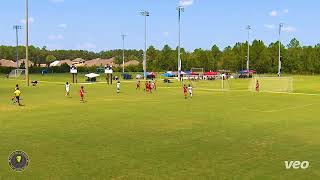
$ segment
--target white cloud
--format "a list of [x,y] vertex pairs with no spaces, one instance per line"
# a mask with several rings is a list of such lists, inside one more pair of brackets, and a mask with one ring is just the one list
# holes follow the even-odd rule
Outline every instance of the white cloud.
[[49,0],[50,2],[55,3],[61,3],[65,1],[63,0]]
[[[33,17],[29,17],[28,21],[29,23],[30,24],[35,22],[35,19]],[[22,24],[26,24],[26,20],[25,19],[21,19],[20,21]]]
[[263,26],[269,29],[275,29],[275,25],[273,24],[266,24]]
[[284,9],[283,12],[284,13],[286,14],[289,13],[289,9]]
[[51,40],[63,40],[64,38],[64,36],[60,34],[56,35],[50,35],[47,37]]
[[68,28],[67,27],[67,24],[62,24],[64,23],[60,24],[59,23],[58,27],[64,29]]
[[282,26],[282,31],[287,32],[295,32],[297,29],[295,27],[291,26],[284,26],[283,28]]
[[166,37],[168,37],[170,33],[168,32],[163,32],[163,36]]
[[269,11],[269,15],[273,17],[274,17],[278,16],[278,12],[276,10],[274,10],[270,12]]
[[90,42],[85,42],[87,43],[79,44],[75,47],[78,49],[85,50],[94,50],[98,47],[96,45]]
[[179,3],[181,6],[189,6],[193,4],[194,2],[194,0],[180,0]]

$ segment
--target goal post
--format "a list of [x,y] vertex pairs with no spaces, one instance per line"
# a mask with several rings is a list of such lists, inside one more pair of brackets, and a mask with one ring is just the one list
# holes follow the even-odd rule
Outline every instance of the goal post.
[[204,73],[204,68],[193,68],[195,67],[191,68],[191,72],[196,73],[200,74],[198,75],[203,75]]
[[21,75],[25,75],[25,69],[13,69],[9,74],[9,78],[17,78],[21,76]]
[[261,93],[262,92],[285,92],[289,93],[293,92],[293,78],[291,77],[254,77],[253,79],[252,77],[249,87],[249,91],[256,91],[256,86],[257,80],[259,83]]
[[[199,80],[203,78],[204,72],[204,68],[193,68],[195,67],[191,68],[190,72],[191,70],[191,74],[192,73],[198,74],[196,76],[198,76],[197,80]],[[194,76],[196,75],[192,75]]]

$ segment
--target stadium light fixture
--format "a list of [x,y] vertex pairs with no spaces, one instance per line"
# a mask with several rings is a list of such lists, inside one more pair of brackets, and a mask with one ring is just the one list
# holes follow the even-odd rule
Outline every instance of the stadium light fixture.
[[284,23],[280,23],[279,26],[279,54],[277,55],[279,55],[278,59],[279,57],[278,62],[278,75],[280,78],[281,74],[282,65],[281,56],[281,32],[284,25]]
[[249,73],[250,67],[250,30],[252,29],[250,25],[249,24],[246,28],[248,31],[248,38],[247,45],[248,43],[247,52],[247,70]]
[[147,65],[146,60],[147,62],[147,53],[146,55],[147,51],[147,17],[151,16],[149,15],[151,14],[147,11],[143,10],[141,11],[140,12],[140,13],[143,17],[144,15],[145,21],[145,45],[143,57],[144,57],[143,62],[143,63],[144,79],[146,80]]
[[17,69],[19,69],[19,44],[18,31],[23,28],[19,25],[14,25],[13,28],[15,30],[16,34],[16,61]]
[[121,35],[123,43],[123,51],[122,56],[123,64],[122,71],[124,74],[125,70],[125,37],[128,35],[122,34]]
[[184,8],[183,6],[179,6],[176,8],[178,11],[178,37],[179,35],[178,40],[178,78],[180,82],[181,80],[181,72],[182,68],[181,57],[181,13],[184,12]]

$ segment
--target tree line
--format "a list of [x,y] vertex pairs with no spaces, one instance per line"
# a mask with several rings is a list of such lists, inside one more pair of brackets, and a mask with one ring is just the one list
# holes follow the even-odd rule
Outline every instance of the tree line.
[[[194,67],[198,68],[202,68],[206,71],[210,70],[215,71],[221,69],[227,69],[233,71],[237,71],[246,69],[247,51],[248,42],[239,42],[234,45],[221,49],[217,45],[213,45],[211,49],[199,49],[189,52],[182,48],[181,53],[182,64],[183,70],[189,70]],[[282,71],[285,73],[297,73],[301,74],[320,73],[320,44],[313,46],[302,46],[298,40],[294,37],[287,46],[281,44],[281,51]],[[97,52],[93,52],[82,50],[49,50],[45,47],[40,48],[38,47],[30,46],[29,50],[30,60],[37,64],[49,63],[55,60],[73,59],[80,58],[87,60],[98,58],[108,59],[114,57],[116,64],[122,64],[122,49]],[[268,45],[260,40],[254,40],[250,46],[250,69],[255,70],[259,73],[276,73],[278,68],[278,54],[279,42],[274,42]],[[147,67],[148,71],[173,71],[177,70],[177,48],[172,48],[167,44],[161,49],[157,49],[153,46],[150,46],[147,51]],[[16,48],[11,46],[0,46],[0,59],[7,59],[14,60],[16,55]],[[143,50],[125,50],[125,61],[136,60],[142,63],[143,57]],[[21,58],[25,58],[25,47],[19,46],[19,54]],[[142,66],[138,66],[140,67],[142,72]]]

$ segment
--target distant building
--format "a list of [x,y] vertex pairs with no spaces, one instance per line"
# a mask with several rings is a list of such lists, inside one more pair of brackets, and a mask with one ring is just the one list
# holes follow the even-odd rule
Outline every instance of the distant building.
[[69,60],[62,60],[60,61],[55,61],[50,64],[49,67],[53,67],[60,66],[64,64],[69,64],[67,65],[71,66],[75,63],[73,61]]
[[84,66],[91,67],[95,66],[98,67],[102,66],[103,67],[107,65],[112,65],[113,67],[114,63],[114,59],[112,58],[108,59],[104,59],[98,58],[97,59],[89,60],[84,63]]
[[86,61],[84,59],[80,58],[77,58],[73,60],[72,63],[73,65],[78,66],[84,66]]
[[[0,66],[5,67],[15,67],[17,66],[16,62],[15,62],[11,60],[9,60],[1,59],[0,62]],[[26,61],[25,59],[21,59],[20,61],[19,59],[19,66],[20,68],[21,64],[26,62]],[[34,64],[33,62],[29,60],[29,67],[34,65]]]
[[11,60],[1,59],[0,62],[0,66],[5,67],[16,67],[17,65],[15,64],[17,63]]
[[[20,67],[22,63],[26,64],[26,59],[20,59],[19,62],[19,67]],[[31,66],[34,66],[34,63],[32,61],[28,60],[29,64],[29,68]]]
[[[80,58],[76,58],[78,59],[72,60],[72,61],[68,59],[64,60],[58,60],[53,62],[48,66],[51,67],[58,67],[64,64],[68,64],[70,66],[74,65],[78,67],[80,66],[91,67],[103,67],[107,65],[110,65],[114,67],[122,67],[122,64],[119,65],[114,63],[114,58],[107,59],[103,59],[99,58],[86,61]],[[16,67],[16,62],[9,60],[1,59],[0,62],[0,66],[7,67]],[[137,66],[141,63],[140,62],[136,60],[132,60],[125,63],[125,67],[130,66]],[[25,59],[21,59],[19,62],[19,68],[24,61],[25,63]],[[33,66],[35,64],[29,60],[29,66]],[[40,67],[47,67],[47,65],[45,64],[40,64]]]
[[141,63],[140,62],[136,60],[132,60],[130,61],[129,61],[125,63],[125,67],[128,66],[137,66]]

